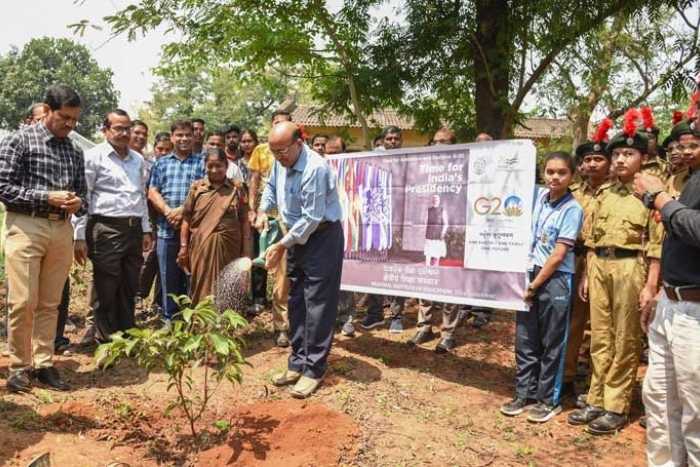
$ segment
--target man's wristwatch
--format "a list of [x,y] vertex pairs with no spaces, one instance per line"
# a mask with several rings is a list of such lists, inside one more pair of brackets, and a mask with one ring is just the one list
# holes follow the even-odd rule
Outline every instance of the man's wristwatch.
[[649,209],[655,209],[655,198],[664,190],[654,190],[650,191],[646,191],[642,196],[642,203]]

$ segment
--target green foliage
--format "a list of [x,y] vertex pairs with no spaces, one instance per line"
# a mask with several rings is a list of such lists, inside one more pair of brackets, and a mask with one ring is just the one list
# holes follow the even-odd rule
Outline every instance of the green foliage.
[[[173,298],[179,303],[181,310],[170,325],[158,330],[144,329],[130,329],[126,333],[120,332],[113,334],[109,343],[102,344],[96,351],[95,359],[107,367],[123,356],[134,358],[139,366],[149,372],[163,370],[168,376],[168,391],[175,388],[177,397],[165,409],[166,414],[177,407],[187,417],[193,437],[197,438],[196,422],[200,419],[211,397],[221,382],[226,381],[233,384],[242,382],[242,365],[249,365],[240,351],[245,342],[235,331],[248,324],[246,320],[234,311],[228,309],[219,315],[213,304],[213,296],[208,296],[192,309],[190,299],[185,295]],[[198,384],[195,377],[199,369],[203,369],[203,382]]]
[[194,72],[183,71],[177,74],[165,74],[151,89],[153,95],[152,99],[140,108],[137,115],[149,125],[152,132],[169,131],[170,122],[178,118],[203,118],[206,122],[207,131],[218,130],[233,122],[242,127],[257,129],[268,123],[276,106],[285,99],[290,88],[295,85],[295,81],[282,74],[275,72],[263,72],[253,80],[249,78],[240,79],[228,68],[220,67]]
[[[574,0],[469,0],[408,0],[400,3],[387,0],[347,0],[339,3],[322,0],[286,0],[266,3],[256,0],[140,0],[106,19],[116,34],[124,33],[133,39],[142,33],[162,26],[177,39],[164,47],[164,58],[158,72],[168,75],[196,73],[212,64],[229,67],[236,80],[257,80],[265,69],[281,70],[283,74],[312,81],[312,97],[322,103],[324,113],[344,114],[362,125],[366,140],[370,139],[365,118],[375,109],[391,107],[415,118],[419,130],[434,130],[448,121],[462,140],[484,130],[497,138],[509,137],[521,116],[523,102],[554,64],[579,51],[582,43],[593,41],[608,18],[615,16],[625,24],[635,24],[642,7],[652,12],[665,6],[681,10],[697,4],[697,0],[601,0],[593,3]],[[656,50],[664,42],[659,34],[643,35],[649,49]],[[391,18],[376,15],[376,8],[397,5]],[[680,83],[677,79],[663,85],[678,90]],[[77,23],[75,29],[85,29],[85,23]],[[630,41],[628,49],[640,46]]]
[[6,128],[17,128],[23,120],[24,113],[30,105],[43,100],[45,90],[48,86],[58,84],[68,85],[77,91],[82,98],[83,106],[76,131],[89,139],[97,131],[107,111],[117,106],[118,94],[112,82],[113,71],[100,68],[86,47],[68,39],[57,39],[45,37],[29,41],[21,51],[14,47],[7,55],[0,57],[0,125]]
[[564,51],[535,88],[540,111],[548,115],[566,116],[575,123],[577,143],[588,138],[588,122],[596,109],[601,120],[603,113],[613,118],[621,116],[627,108],[644,104],[652,104],[656,114],[657,126],[669,126],[673,109],[685,108],[689,84],[688,77],[697,75],[691,69],[699,66],[700,43],[698,39],[700,20],[697,16],[664,5],[653,10],[644,8],[627,17],[620,13],[602,22],[597,30],[578,39],[574,46]]
[[637,24],[634,14],[644,7],[652,11],[664,5],[681,8],[695,2],[684,0],[603,0],[595,2],[583,2],[568,0],[527,1],[487,0],[460,1],[408,0],[405,5],[406,21],[393,23],[384,29],[373,47],[372,60],[389,75],[395,76],[399,87],[405,91],[403,101],[405,110],[415,116],[422,125],[434,129],[442,118],[450,121],[460,134],[474,134],[475,130],[488,132],[496,137],[508,137],[519,119],[522,105],[535,86],[557,61],[566,62],[565,57],[580,54],[582,42],[594,40],[605,20],[615,15],[631,25]]
[[[378,105],[379,101],[373,96],[382,94],[384,89],[375,86],[381,73],[365,65],[369,44],[377,23],[369,13],[371,8],[383,4],[387,0],[349,0],[341,3],[336,11],[331,9],[324,0],[289,0],[274,2],[261,2],[257,0],[141,0],[105,18],[116,34],[124,33],[132,40],[140,34],[164,25],[166,33],[177,36],[177,40],[164,46],[163,59],[157,71],[164,76],[190,75],[215,66],[229,67],[233,76],[245,86],[264,77],[265,71],[275,70],[291,78],[313,80],[313,95],[321,98],[335,110],[354,116],[362,124],[365,116]],[[85,23],[77,23],[76,30],[84,29]]]

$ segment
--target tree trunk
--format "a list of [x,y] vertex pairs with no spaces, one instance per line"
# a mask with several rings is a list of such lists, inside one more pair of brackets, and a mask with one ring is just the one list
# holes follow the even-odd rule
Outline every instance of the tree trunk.
[[361,107],[361,103],[358,95],[355,81],[351,71],[348,71],[348,82],[349,90],[353,107],[353,112],[361,125],[365,149],[369,151],[372,150],[371,142],[368,124]]
[[510,73],[512,42],[508,25],[509,9],[508,0],[478,0],[475,2],[477,27],[472,44],[474,54],[477,58],[475,62],[475,99],[477,132],[485,132],[496,138],[508,137],[512,129],[506,126],[507,121],[513,122],[509,104]]

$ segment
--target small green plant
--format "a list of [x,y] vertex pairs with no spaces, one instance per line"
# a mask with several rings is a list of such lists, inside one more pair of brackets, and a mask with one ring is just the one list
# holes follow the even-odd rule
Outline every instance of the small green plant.
[[217,420],[212,423],[212,426],[218,430],[222,433],[228,433],[230,430],[231,426],[229,422],[224,420]]
[[[181,310],[170,325],[158,330],[144,329],[130,329],[126,333],[120,332],[113,334],[109,343],[102,344],[96,351],[95,360],[107,367],[123,356],[135,358],[138,365],[147,371],[162,370],[168,375],[168,391],[175,387],[177,397],[165,409],[166,414],[178,407],[188,420],[193,438],[198,439],[196,425],[214,392],[224,380],[233,384],[242,382],[241,365],[250,365],[242,355],[241,348],[245,343],[235,330],[247,326],[247,321],[236,312],[229,310],[219,313],[214,306],[214,296],[207,296],[192,309],[190,299],[185,295],[174,298],[179,303]],[[203,382],[198,385],[194,375],[203,367]]]
[[516,456],[519,457],[529,456],[533,454],[533,448],[530,446],[519,446],[516,450]]

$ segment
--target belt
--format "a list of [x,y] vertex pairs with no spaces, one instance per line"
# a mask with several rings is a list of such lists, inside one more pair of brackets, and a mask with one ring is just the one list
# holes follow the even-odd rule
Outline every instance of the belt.
[[324,230],[332,226],[335,223],[332,221],[324,221],[320,223],[319,224],[316,229],[317,231]]
[[664,281],[663,287],[666,294],[669,299],[675,301],[681,301],[700,302],[700,285],[680,286],[673,286],[665,282]]
[[9,212],[26,215],[31,217],[35,217],[47,219],[53,221],[62,220],[66,220],[68,216],[66,213],[56,213],[43,211],[39,211],[28,209],[18,208],[10,206],[6,206],[6,211]]
[[99,215],[90,215],[89,218],[94,221],[102,223],[116,225],[132,227],[142,226],[142,221],[141,217],[111,217]]
[[594,249],[597,257],[603,258],[616,259],[637,257],[640,251],[636,250],[626,249],[611,247],[598,247]]

